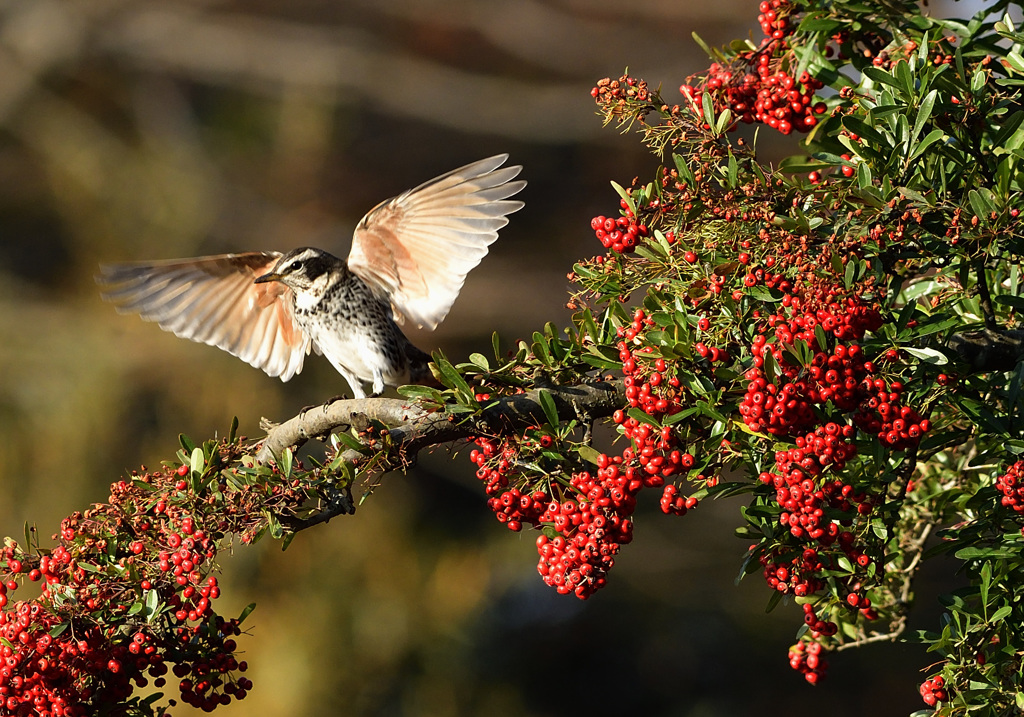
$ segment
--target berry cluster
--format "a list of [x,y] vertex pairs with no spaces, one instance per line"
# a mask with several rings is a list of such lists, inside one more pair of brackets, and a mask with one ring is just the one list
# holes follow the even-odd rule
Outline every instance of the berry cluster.
[[766,581],[771,588],[785,594],[790,593],[800,598],[815,593],[823,587],[824,581],[816,576],[824,569],[824,565],[817,551],[812,548],[806,548],[798,555],[787,560],[778,556],[762,555],[760,561],[763,566],[763,573]]
[[537,568],[545,583],[563,594],[573,593],[584,600],[606,584],[606,577],[622,544],[631,543],[633,524],[630,518],[636,506],[636,494],[643,485],[638,480],[619,473],[616,465],[609,466],[605,459],[605,468],[599,468],[595,477],[586,471],[572,475],[571,483],[580,501],[552,502],[541,521],[554,526],[555,538],[544,535],[537,538],[536,545],[540,557]]
[[478,437],[469,458],[477,465],[477,477],[484,483],[489,505],[499,521],[518,533],[526,524],[545,531],[537,540],[538,570],[545,582],[564,594],[572,593],[583,600],[606,584],[606,577],[622,544],[632,541],[632,517],[640,490],[663,487],[661,506],[664,513],[682,515],[697,505],[697,498],[680,495],[679,486],[665,483],[670,477],[687,473],[696,466],[694,456],[683,449],[673,426],[656,427],[662,420],[681,411],[687,396],[671,366],[663,358],[654,358],[641,335],[655,323],[639,308],[628,325],[619,329],[619,357],[623,364],[625,392],[630,409],[637,409],[650,419],[646,420],[624,408],[613,413],[613,420],[630,443],[619,455],[597,454],[595,471],[583,470],[557,480],[530,468],[544,463],[543,451],[552,447],[555,438],[535,428],[519,438],[497,441],[485,436]]
[[942,702],[948,700],[948,694],[945,688],[945,680],[941,675],[938,675],[926,680],[921,684],[919,689],[922,700],[929,706],[935,706],[938,702]]
[[1024,514],[1024,461],[1018,461],[1008,468],[1005,474],[998,477],[995,482],[995,487],[1002,495],[1000,502],[1002,506],[1009,508],[1017,514]]
[[651,107],[650,103],[657,94],[649,89],[645,81],[624,75],[618,79],[605,78],[598,81],[591,91],[591,95],[598,105],[602,106],[609,118],[616,116],[623,121],[629,121],[633,119],[642,119]]
[[917,445],[923,435],[931,429],[930,419],[923,418],[916,409],[902,404],[901,398],[904,388],[901,382],[895,381],[888,384],[882,379],[876,378],[872,383],[872,387],[877,393],[871,395],[863,401],[858,412],[853,415],[853,420],[862,431],[875,434],[880,442],[896,450],[906,450]]
[[[58,544],[50,551],[8,540],[0,555],[0,657],[0,715],[88,715],[117,704],[122,715],[149,714],[132,691],[147,686],[164,688],[170,671],[177,680],[181,701],[206,711],[246,697],[253,683],[241,674],[248,666],[235,655],[241,619],[224,619],[212,607],[221,592],[213,563],[220,548],[233,534],[250,543],[267,529],[266,511],[286,516],[310,499],[295,480],[286,480],[267,467],[265,481],[255,479],[256,470],[241,467],[241,442],[210,443],[206,448],[203,471],[194,471],[186,464],[151,472],[136,472],[111,486],[109,502],[67,517],[53,538]],[[42,583],[38,597],[11,602],[10,597],[25,581]]]
[[[866,332],[877,329],[882,323],[878,310],[864,304],[858,297],[837,298],[835,289],[818,293],[809,302],[787,293],[781,310],[767,318],[767,326],[774,330],[774,341],[769,341],[763,330],[752,341],[753,367],[745,374],[749,382],[739,412],[750,429],[780,437],[807,430],[818,422],[814,408],[829,402],[845,412],[857,408],[864,399],[866,380],[875,370],[874,363],[867,361],[858,343]],[[808,367],[796,365],[783,349],[799,342],[813,352]],[[765,357],[770,353],[778,369],[778,384],[770,383],[764,373]],[[837,340],[831,351],[821,347],[817,334],[818,329]]]
[[623,254],[633,252],[638,244],[649,236],[649,230],[647,226],[638,222],[628,206],[624,210],[625,214],[617,218],[611,218],[603,216],[594,217],[591,222],[591,226],[597,238],[605,248]]
[[485,483],[489,506],[498,519],[514,531],[521,531],[524,524],[543,529],[545,534],[537,538],[538,570],[545,582],[563,594],[572,593],[584,600],[606,584],[606,576],[621,545],[632,541],[632,522],[629,518],[635,509],[637,493],[644,485],[631,470],[621,471],[622,458],[599,455],[596,476],[585,470],[573,474],[567,484],[542,480],[522,471],[519,452],[532,449],[529,440],[505,441],[498,446],[490,438],[478,437],[470,457],[478,466],[477,477]]
[[[791,664],[813,683],[823,676],[820,639],[836,635],[838,624],[815,613],[818,607],[830,604],[830,598],[810,599],[814,594],[832,589],[842,605],[869,620],[878,618],[865,585],[880,565],[861,530],[884,497],[883,490],[848,474],[847,465],[858,453],[853,440],[859,431],[875,435],[882,444],[899,451],[914,446],[931,425],[912,408],[902,405],[903,384],[882,377],[878,362],[869,361],[858,342],[883,323],[879,311],[856,296],[846,297],[837,288],[821,286],[798,294],[786,293],[779,309],[769,317],[752,342],[753,366],[746,373],[747,389],[738,409],[750,429],[793,442],[775,447],[775,469],[759,474],[760,481],[774,490],[773,500],[779,507],[780,542],[759,555],[767,584],[777,591],[805,599],[804,616],[812,641],[791,652]],[[898,356],[885,352],[879,361],[894,361]]]
[[856,453],[855,445],[843,440],[843,436],[853,434],[852,426],[843,426],[841,436],[837,424],[830,423],[807,436],[798,438],[796,448],[776,452],[776,473],[761,473],[761,481],[776,488],[775,500],[783,510],[778,519],[780,524],[786,527],[794,538],[800,539],[805,537],[822,545],[829,546],[841,535],[837,524],[826,514],[826,510],[847,513],[857,504],[857,513],[865,515],[871,511],[871,504],[863,493],[855,493],[852,486],[843,484],[839,479],[823,479],[819,477],[825,466],[830,466],[837,472],[842,470],[846,461]]
[[827,662],[821,652],[822,648],[819,643],[812,641],[801,641],[792,646],[789,651],[790,666],[795,670],[799,671],[809,683],[815,684],[824,677],[827,670]]
[[791,5],[785,0],[767,0],[760,5],[759,21],[765,35],[759,49],[739,52],[731,66],[713,63],[702,80],[695,85],[683,84],[679,91],[702,112],[702,93],[711,93],[718,109],[728,107],[744,123],[763,123],[784,134],[794,131],[807,132],[817,125],[818,119],[827,109],[824,102],[814,100],[814,93],[823,87],[823,83],[804,71],[796,78],[787,71],[797,62],[785,39],[794,30],[790,21]]
[[[66,518],[54,538],[62,542],[50,552],[32,554],[10,541],[4,551],[6,579],[0,604],[7,605],[7,594],[19,587],[19,578],[44,582],[38,598],[16,602],[11,609],[0,613],[0,633],[9,643],[2,648],[6,664],[0,670],[0,695],[8,714],[20,714],[22,706],[30,702],[39,714],[75,715],[92,713],[92,705],[125,702],[136,686],[164,687],[169,662],[180,681],[181,700],[206,710],[245,697],[252,682],[232,675],[246,667],[234,657],[238,620],[225,620],[212,610],[212,602],[221,594],[216,577],[208,574],[222,536],[221,519],[212,514],[209,521],[191,511],[187,466],[141,475],[112,484],[110,503]],[[111,574],[125,576],[112,579],[102,564],[111,563]],[[115,623],[126,626],[120,630],[104,627]]]
[[[866,305],[856,296],[837,301],[832,289],[824,295],[825,303],[804,302],[788,294],[783,301],[784,311],[768,317],[768,325],[774,329],[776,341],[769,341],[763,332],[754,338],[751,348],[754,366],[745,373],[748,383],[745,396],[738,409],[750,429],[781,437],[804,431],[818,422],[816,411],[829,403],[841,411],[850,412],[853,423],[862,431],[876,435],[881,442],[896,450],[906,450],[917,445],[923,435],[930,430],[930,421],[902,402],[903,383],[880,378],[875,362],[867,360],[858,344],[866,332],[876,330],[882,323],[877,309]],[[800,342],[813,353],[807,368],[794,364],[782,348]],[[763,369],[766,355],[770,352],[778,368],[779,384],[769,383]],[[818,327],[837,341],[831,350],[823,349],[815,332]],[[898,354],[891,350],[885,353],[889,361],[898,358]]]

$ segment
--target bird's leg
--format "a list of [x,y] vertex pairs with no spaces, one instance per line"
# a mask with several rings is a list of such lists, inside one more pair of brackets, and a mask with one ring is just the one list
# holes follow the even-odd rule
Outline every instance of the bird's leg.
[[342,374],[352,389],[354,399],[362,399],[368,397],[359,379],[351,373],[346,372]]
[[375,397],[380,396],[384,391],[385,386],[382,371],[375,369],[373,373],[373,379],[372,396]]

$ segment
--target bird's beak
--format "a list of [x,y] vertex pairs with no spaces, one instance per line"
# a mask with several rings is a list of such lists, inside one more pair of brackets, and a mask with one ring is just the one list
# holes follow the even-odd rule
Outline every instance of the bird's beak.
[[274,281],[279,281],[282,279],[282,275],[278,273],[271,272],[260,276],[254,280],[254,283],[266,283]]

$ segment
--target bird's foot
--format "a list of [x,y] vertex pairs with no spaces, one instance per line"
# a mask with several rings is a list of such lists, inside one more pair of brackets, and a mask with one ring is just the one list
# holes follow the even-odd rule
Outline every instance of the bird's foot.
[[330,405],[338,401],[350,400],[350,397],[345,394],[339,394],[329,399],[322,404],[322,407],[325,413],[327,411]]
[[343,394],[341,394],[333,397],[321,404],[315,405],[309,405],[305,406],[299,410],[299,418],[303,417],[308,412],[319,407],[325,414],[329,409],[330,405],[341,400],[348,400],[349,397]]

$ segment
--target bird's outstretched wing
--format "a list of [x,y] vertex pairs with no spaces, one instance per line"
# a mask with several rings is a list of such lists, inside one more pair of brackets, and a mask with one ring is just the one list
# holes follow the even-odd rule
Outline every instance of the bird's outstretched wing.
[[103,297],[116,304],[120,313],[136,313],[181,337],[219,347],[273,376],[288,380],[300,371],[312,344],[311,338],[296,325],[293,313],[292,291],[280,282],[254,283],[254,279],[270,270],[281,255],[277,253],[252,252],[175,260],[103,265],[96,280],[103,288]]
[[389,297],[397,322],[409,321],[419,326],[433,329],[447,314],[458,295],[466,276],[485,256],[499,229],[508,223],[507,215],[522,208],[523,202],[509,199],[527,185],[523,180],[511,181],[521,172],[522,166],[500,168],[509,155],[502,154],[470,164],[442,175],[375,207],[357,225],[347,263],[350,270],[369,284],[379,295]]

